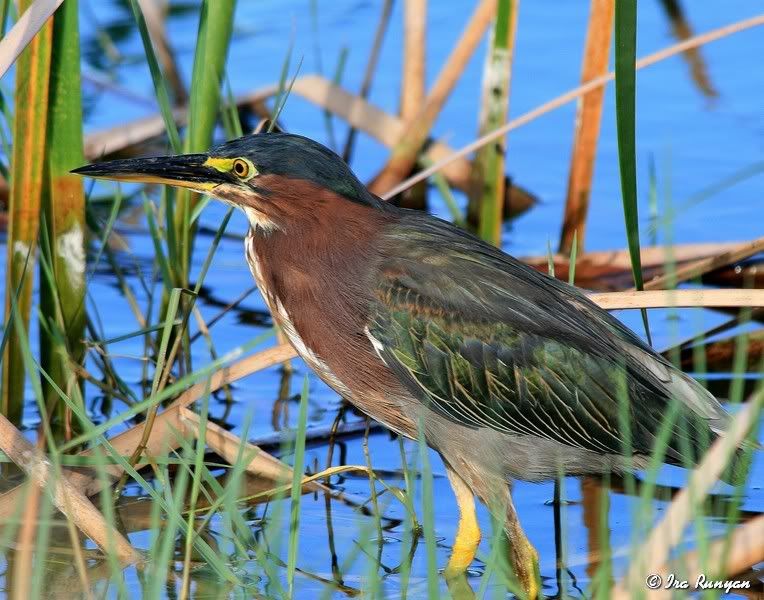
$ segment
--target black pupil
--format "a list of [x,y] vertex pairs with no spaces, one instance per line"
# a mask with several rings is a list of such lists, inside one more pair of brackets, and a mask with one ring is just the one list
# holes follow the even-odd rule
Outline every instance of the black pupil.
[[240,162],[236,162],[234,166],[236,174],[241,176],[245,175],[247,171],[247,167],[244,163]]

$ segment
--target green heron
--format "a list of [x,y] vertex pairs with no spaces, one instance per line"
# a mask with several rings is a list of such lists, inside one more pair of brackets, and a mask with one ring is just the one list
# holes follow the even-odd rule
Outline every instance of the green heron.
[[[464,572],[474,558],[480,538],[474,503],[475,495],[504,523],[515,573],[532,597],[538,593],[537,553],[521,529],[510,494],[511,479],[539,481],[565,474],[599,474],[644,466],[655,445],[658,429],[671,405],[679,406],[669,434],[665,458],[668,463],[695,462],[728,423],[728,415],[716,399],[694,380],[672,366],[620,322],[573,287],[538,272],[469,233],[431,215],[396,207],[371,194],[337,155],[315,141],[296,135],[273,133],[244,136],[199,154],[118,160],[86,166],[74,171],[89,177],[170,184],[209,194],[243,210],[251,224],[245,243],[246,259],[267,305],[298,353],[329,386],[371,417],[404,437],[423,438],[442,458],[460,509],[460,520],[446,575]],[[624,457],[624,435],[629,437],[633,454]]]

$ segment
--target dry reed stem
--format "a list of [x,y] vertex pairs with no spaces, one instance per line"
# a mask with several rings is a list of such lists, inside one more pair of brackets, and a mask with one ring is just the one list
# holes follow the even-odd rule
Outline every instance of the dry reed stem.
[[401,118],[405,121],[415,118],[420,107],[425,103],[426,93],[426,69],[426,36],[427,14],[427,0],[405,0],[404,11],[404,31],[403,66],[401,86],[400,111]]
[[[208,421],[206,425],[205,440],[207,446],[233,466],[240,454],[240,446],[245,445],[241,457],[252,457],[245,467],[246,471],[253,475],[270,479],[276,482],[292,481],[293,471],[289,466],[255,445],[246,441],[215,424]],[[199,415],[186,408],[180,408],[179,415],[183,432],[198,439],[201,425]],[[312,491],[333,492],[330,488],[316,482],[312,482],[305,485],[305,491]]]
[[662,289],[672,282],[676,284],[696,278],[704,274],[745,259],[764,251],[764,236],[754,240],[741,243],[716,255],[695,261],[679,268],[672,274],[665,274],[644,283],[645,290],[656,289]]
[[665,512],[664,517],[653,529],[646,542],[642,544],[627,573],[613,590],[612,598],[631,598],[630,590],[643,589],[646,575],[658,572],[666,563],[671,549],[679,542],[686,527],[692,518],[696,506],[703,501],[726,467],[730,458],[743,441],[759,416],[764,393],[760,392],[753,397],[740,412],[733,417],[725,433],[715,441],[701,462],[693,471],[686,486],[675,497]]
[[[292,92],[344,119],[348,124],[364,132],[391,149],[405,132],[404,121],[361,99],[320,76],[306,76],[295,81]],[[471,162],[464,157],[447,165],[443,170],[443,174],[450,185],[463,191],[468,191],[470,184]],[[518,214],[532,207],[532,198],[507,182],[505,202],[511,207],[511,213]],[[427,148],[425,155],[429,160],[436,162],[450,155],[455,151],[442,143],[434,141]]]
[[[578,98],[573,145],[563,223],[559,247],[559,252],[567,255],[571,253],[574,235],[577,239],[579,253],[583,250],[584,244],[586,222],[603,107],[604,87],[599,87]],[[583,85],[607,72],[614,20],[615,0],[591,0],[590,14],[584,50],[581,81]]]
[[[173,432],[183,430],[179,418],[179,410],[204,396],[208,389],[210,394],[223,386],[257,371],[273,366],[297,355],[290,345],[280,345],[257,353],[218,371],[210,377],[209,382],[201,382],[188,389],[161,413],[157,415],[146,450],[147,455],[159,455],[178,447]],[[127,455],[132,453],[142,437],[145,423],[140,423],[108,440],[118,454]],[[89,496],[96,494],[102,489],[100,479],[83,471],[64,470],[65,475],[68,481]],[[0,522],[10,517],[22,493],[21,486],[19,486],[0,495]],[[118,479],[124,472],[120,465],[110,464],[104,467],[111,477]],[[80,456],[92,455],[93,449],[80,452]]]
[[[359,97],[364,99],[368,97],[380,54],[383,40],[388,26],[393,6],[393,0],[385,0],[380,18],[375,32],[374,39],[365,70],[362,83],[359,92]],[[349,162],[352,154],[356,136],[356,128],[350,127],[342,153],[343,160]]]
[[[273,366],[296,356],[292,347],[286,344],[282,344],[248,357],[216,372],[207,380],[199,382],[184,392],[161,413],[157,414],[145,453],[149,455],[160,454],[169,450],[169,444],[173,444],[172,429],[181,430],[180,409],[219,389],[223,386],[260,370]],[[140,423],[128,430],[117,435],[108,441],[119,454],[129,454],[135,449],[143,434],[145,423]],[[90,496],[100,490],[100,483],[94,479],[87,489]],[[113,476],[120,476],[123,471],[119,465],[110,465],[109,470]],[[88,455],[89,450],[79,454]]]
[[125,565],[142,561],[142,557],[119,532],[110,527],[100,513],[77,486],[73,485],[65,476],[57,477],[51,470],[51,464],[44,454],[32,445],[4,416],[0,415],[0,447],[7,456],[26,473],[30,480],[50,494],[54,505],[65,515],[75,523],[78,528],[106,553],[113,548],[119,561]]
[[[733,577],[744,572],[764,560],[764,515],[760,515],[736,527],[729,537],[714,541],[707,550],[707,564],[718,570],[718,576],[725,578]],[[669,573],[680,574],[682,578],[695,583],[701,575],[709,579],[717,573],[712,574],[703,570],[703,564],[697,550],[693,550],[674,560],[658,572],[665,581]],[[651,595],[651,600],[655,598],[671,598],[672,590],[661,589]]]
[[15,600],[26,600],[31,597],[32,572],[33,574],[32,560],[35,547],[35,539],[38,529],[39,510],[42,491],[39,485],[34,482],[27,480],[23,485],[29,486],[29,489],[18,533],[15,554],[12,566],[12,577],[7,583],[12,590],[11,597]]
[[64,0],[36,0],[21,16],[13,27],[0,42],[0,78],[5,74],[21,53],[62,3]]
[[[93,160],[119,152],[123,151],[128,148],[145,142],[150,139],[161,135],[166,131],[162,116],[157,114],[125,123],[86,135],[84,145],[85,156],[89,160]],[[278,85],[272,84],[236,98],[236,107],[253,107],[274,95],[278,90]],[[181,107],[173,110],[173,115],[177,124],[181,126],[186,124],[188,119],[188,107]]]
[[482,39],[496,12],[496,0],[481,0],[474,12],[459,40],[446,61],[430,91],[423,107],[417,112],[416,116],[406,121],[404,134],[398,141],[388,162],[369,186],[371,192],[379,195],[389,190],[407,176],[416,164],[419,152],[426,141],[437,117],[450,94]]
[[[704,243],[682,244],[667,248],[663,246],[642,246],[641,251],[641,261],[643,268],[650,268],[663,266],[671,259],[678,263],[684,263],[690,261],[717,255],[722,252],[727,252],[740,247],[742,242],[724,242],[720,243]],[[620,249],[591,252],[579,255],[576,261],[576,272],[595,267],[607,267],[615,270],[620,269],[631,270],[630,261],[628,250]],[[519,258],[524,262],[533,266],[547,267],[549,259],[548,255]],[[556,254],[551,257],[556,264],[566,264],[570,261],[567,256]]]
[[[421,181],[425,180],[451,162],[464,157],[494,140],[577,98],[613,80],[614,72],[597,78],[586,84],[573,89],[508,122],[497,130],[470,143],[457,151],[397,185],[382,196],[386,199],[395,196]],[[641,69],[686,51],[756,26],[764,25],[764,14],[760,14],[694,37],[637,60],[635,69]]]
[[757,307],[764,306],[764,290],[738,289],[702,289],[700,290],[667,290],[641,291],[631,290],[627,291],[589,294],[588,297],[602,308],[608,310],[645,308],[692,307]]

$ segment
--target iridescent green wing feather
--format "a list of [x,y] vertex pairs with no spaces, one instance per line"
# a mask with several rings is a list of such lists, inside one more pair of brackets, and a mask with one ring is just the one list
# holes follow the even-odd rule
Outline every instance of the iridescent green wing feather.
[[622,453],[619,402],[625,402],[634,451],[650,452],[654,436],[673,395],[680,401],[679,417],[670,441],[669,458],[679,460],[682,447],[691,449],[694,460],[714,435],[712,429],[722,429],[727,415],[708,393],[645,346],[633,333],[570,287],[537,273],[491,247],[433,218],[413,216],[388,232],[383,243],[384,257],[368,327],[379,355],[411,393],[433,410],[468,427],[485,427],[516,435],[534,435],[600,453]]

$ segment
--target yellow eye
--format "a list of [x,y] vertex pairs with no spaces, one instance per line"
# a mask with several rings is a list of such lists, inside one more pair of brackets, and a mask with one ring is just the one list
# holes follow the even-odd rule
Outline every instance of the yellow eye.
[[247,180],[257,174],[257,172],[253,165],[249,161],[242,159],[235,159],[232,165],[232,170],[235,175],[239,178],[243,180]]

